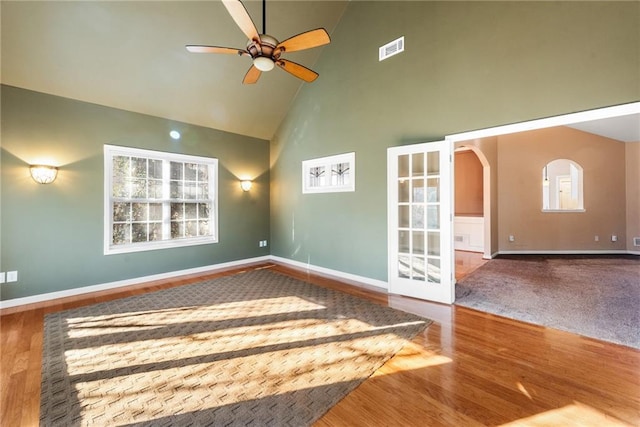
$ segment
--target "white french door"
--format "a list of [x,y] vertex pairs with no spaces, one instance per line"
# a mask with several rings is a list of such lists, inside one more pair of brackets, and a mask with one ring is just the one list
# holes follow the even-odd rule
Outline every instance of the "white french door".
[[455,282],[453,277],[452,184],[453,179],[451,159],[452,145],[450,141],[435,142],[388,148],[388,270],[389,292],[402,295],[449,304],[453,303],[455,295]]

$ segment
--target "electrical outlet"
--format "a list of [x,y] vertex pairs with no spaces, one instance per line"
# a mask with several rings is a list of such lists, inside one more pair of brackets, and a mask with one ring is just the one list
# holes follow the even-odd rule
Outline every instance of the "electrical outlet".
[[0,272],[0,284],[5,283],[6,277],[6,273],[4,272]]
[[263,240],[263,247],[267,247],[268,246],[268,242],[267,240]]
[[618,239],[617,235],[612,235],[611,237],[611,241],[613,242],[617,242],[618,240]]
[[12,282],[17,282],[18,280],[18,271],[9,271],[8,273],[7,271],[6,279],[7,283]]
[[599,242],[599,236],[597,235],[595,235],[594,240],[595,242]]
[[509,242],[514,242],[515,240],[515,239],[514,235],[509,235]]

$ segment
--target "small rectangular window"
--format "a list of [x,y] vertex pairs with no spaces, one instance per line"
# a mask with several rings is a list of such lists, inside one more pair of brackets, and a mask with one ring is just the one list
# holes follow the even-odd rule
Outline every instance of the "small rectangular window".
[[105,254],[113,254],[212,243],[217,242],[217,159],[106,145],[104,149],[105,180]]
[[355,153],[347,153],[338,155],[308,160],[303,161],[302,166],[302,187],[303,193],[315,193],[336,192],[355,191]]

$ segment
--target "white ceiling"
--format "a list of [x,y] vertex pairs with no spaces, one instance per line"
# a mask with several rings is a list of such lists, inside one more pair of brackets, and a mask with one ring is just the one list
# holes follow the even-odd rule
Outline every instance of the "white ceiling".
[[640,142],[640,114],[632,114],[623,116],[609,118],[596,120],[569,125],[569,127],[590,133],[625,142]]
[[[299,88],[304,82],[279,69],[264,73],[256,85],[242,85],[242,80],[251,63],[249,58],[232,55],[194,54],[186,52],[185,44],[205,44],[241,48],[245,48],[247,41],[220,1],[40,1],[1,1],[1,82],[5,84],[79,100],[223,130],[269,140],[286,114]],[[347,1],[298,1],[267,1],[267,33],[281,40],[311,29],[323,27],[331,34],[343,13]],[[289,54],[285,57],[312,69],[320,53],[331,45]],[[248,0],[245,5],[258,29],[262,33],[262,1]]]

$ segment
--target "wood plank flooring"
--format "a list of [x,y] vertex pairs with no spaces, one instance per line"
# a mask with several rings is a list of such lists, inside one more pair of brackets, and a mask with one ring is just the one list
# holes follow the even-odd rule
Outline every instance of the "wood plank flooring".
[[[640,351],[563,332],[511,320],[461,307],[434,304],[397,296],[390,296],[365,287],[357,287],[278,265],[267,265],[275,271],[323,286],[344,291],[369,300],[429,317],[434,323],[317,422],[316,426],[542,426],[597,426],[640,425]],[[44,314],[190,283],[241,271],[232,270],[227,272],[159,281],[115,291],[108,291],[15,309],[5,309],[0,318],[0,426],[31,426],[38,425],[43,324]],[[466,273],[457,266],[457,277]]]

